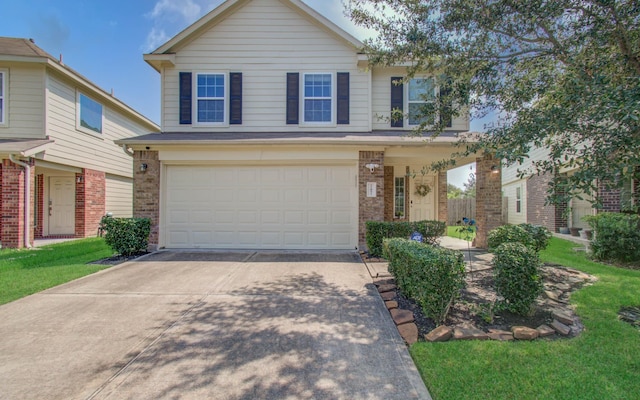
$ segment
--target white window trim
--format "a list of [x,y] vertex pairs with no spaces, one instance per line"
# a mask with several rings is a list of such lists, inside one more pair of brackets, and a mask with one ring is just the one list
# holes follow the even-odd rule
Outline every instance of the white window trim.
[[[515,213],[518,214],[522,214],[523,206],[523,201],[522,199],[523,195],[523,191],[522,186],[517,186],[515,189]],[[518,202],[520,205],[520,210],[518,210]]]
[[[229,126],[229,110],[230,98],[229,75],[229,71],[198,71],[193,72],[192,87],[192,126],[221,127],[225,127]],[[224,80],[224,96],[223,100],[224,104],[223,109],[223,121],[219,122],[198,122],[198,100],[200,99],[198,96],[198,75],[222,75]],[[202,98],[205,99],[218,99],[216,98]]]
[[[337,126],[336,120],[337,110],[337,76],[336,72],[321,71],[319,72],[305,72],[300,74],[301,77],[299,93],[299,109],[301,110],[299,118],[299,126],[311,126],[332,127]],[[305,79],[306,75],[331,75],[331,120],[326,122],[318,121],[305,121]],[[315,99],[325,99],[323,98],[312,98]]]
[[[103,138],[105,129],[105,106],[102,102],[95,100],[95,98],[84,93],[77,89],[76,94],[76,128],[77,130],[91,135],[96,137]],[[95,102],[101,105],[102,109],[101,118],[101,132],[97,132],[93,130],[81,126],[81,112],[80,97],[81,95],[86,97]]]
[[[393,218],[396,219],[406,219],[407,217],[406,203],[407,195],[407,180],[405,176],[398,176],[394,175],[393,196],[394,203],[393,206]],[[400,178],[403,179],[404,198],[403,211],[403,216],[399,218],[396,214],[397,210],[396,208],[397,204],[396,199],[396,187],[397,189],[396,180]]]
[[[404,85],[404,102],[403,106],[406,111],[406,125],[409,127],[416,127],[421,124],[410,123],[410,104],[425,104],[431,102],[426,100],[416,101],[410,101],[409,98],[410,84],[412,79],[430,79],[433,81],[434,89],[434,95],[436,98],[439,93],[439,89],[436,84],[435,77],[426,75],[417,75],[407,79]],[[438,120],[438,115],[436,115],[434,120]]]
[[6,97],[8,82],[8,69],[0,69],[0,74],[2,81],[2,91],[0,91],[0,97],[2,100],[2,109],[0,112],[0,126],[8,126],[7,120],[8,114],[7,110],[8,106],[7,95]]

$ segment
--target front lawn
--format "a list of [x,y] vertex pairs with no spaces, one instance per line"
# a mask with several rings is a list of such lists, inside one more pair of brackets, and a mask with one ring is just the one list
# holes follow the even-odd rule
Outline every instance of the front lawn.
[[464,231],[465,227],[455,226],[447,226],[447,236],[464,240],[471,241],[475,238],[476,234],[475,229],[472,229],[472,231],[465,230]]
[[411,354],[433,398],[437,400],[448,399],[636,399],[640,390],[640,330],[620,321],[617,314],[621,306],[640,305],[640,271],[621,269],[590,261],[583,253],[574,251],[575,243],[552,237],[550,246],[540,254],[543,261],[565,265],[597,276],[599,280],[593,285],[579,290],[572,295],[571,300],[586,329],[578,338],[551,341],[541,340],[531,342],[463,341],[440,343],[419,342],[411,347]]
[[0,304],[4,304],[26,296],[61,284],[109,267],[108,265],[102,265],[86,264],[89,262],[112,256],[113,252],[105,243],[102,238],[91,238],[55,244],[31,250],[24,250],[4,249],[0,251]]

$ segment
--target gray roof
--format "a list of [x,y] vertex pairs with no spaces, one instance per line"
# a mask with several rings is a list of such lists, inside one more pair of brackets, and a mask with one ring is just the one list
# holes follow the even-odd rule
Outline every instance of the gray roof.
[[49,58],[55,60],[54,57],[37,46],[31,39],[4,37],[0,37],[0,55],[5,55],[31,57],[40,57]]

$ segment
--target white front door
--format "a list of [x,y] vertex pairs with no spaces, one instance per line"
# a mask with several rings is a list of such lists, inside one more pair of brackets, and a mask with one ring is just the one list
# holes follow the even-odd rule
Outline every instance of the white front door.
[[48,206],[45,206],[45,212],[48,212],[48,231],[49,235],[75,234],[75,184],[73,175],[68,177],[49,177],[49,197]]
[[[417,175],[416,177],[410,178],[410,216],[409,214],[410,221],[433,220],[435,213],[435,192],[434,177]],[[419,189],[423,191],[427,188],[428,193],[423,196],[417,193]]]

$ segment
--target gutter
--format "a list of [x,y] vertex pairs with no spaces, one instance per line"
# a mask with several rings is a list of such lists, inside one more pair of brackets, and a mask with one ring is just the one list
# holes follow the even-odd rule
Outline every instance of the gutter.
[[30,229],[29,225],[30,219],[30,190],[30,186],[31,166],[25,162],[15,159],[15,154],[11,153],[9,156],[10,160],[15,164],[23,167],[25,171],[24,194],[24,230],[23,234],[24,246],[27,248],[31,248],[30,237]]
[[134,152],[131,150],[130,152],[130,148],[126,145],[128,144],[122,144],[121,146],[125,154],[126,154],[131,157],[135,156],[134,155]]

